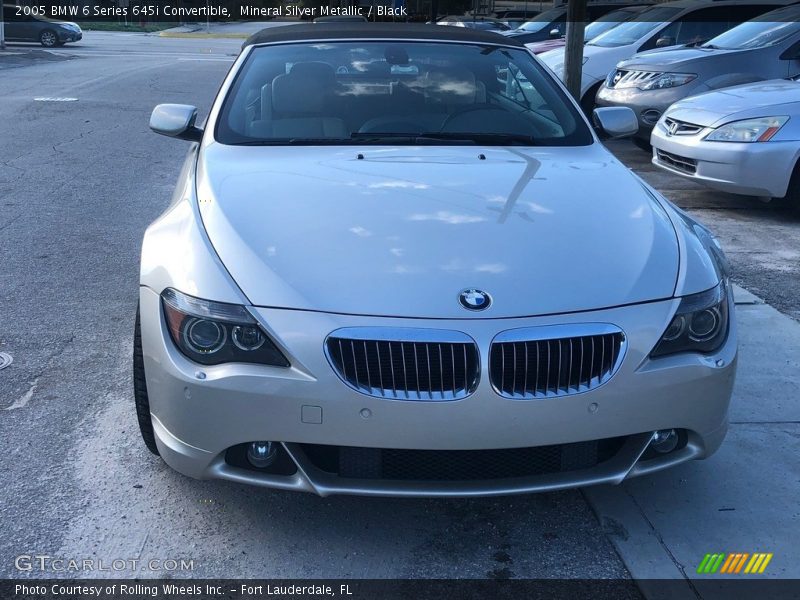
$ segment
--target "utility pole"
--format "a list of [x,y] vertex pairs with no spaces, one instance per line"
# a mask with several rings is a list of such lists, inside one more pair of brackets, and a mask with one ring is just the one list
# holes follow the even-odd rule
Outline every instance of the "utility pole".
[[583,55],[586,10],[587,0],[568,0],[565,56],[564,69],[564,82],[569,92],[576,100],[580,101],[581,82]]
[[3,5],[2,0],[0,0],[0,50],[5,50],[5,43],[4,22],[4,18]]

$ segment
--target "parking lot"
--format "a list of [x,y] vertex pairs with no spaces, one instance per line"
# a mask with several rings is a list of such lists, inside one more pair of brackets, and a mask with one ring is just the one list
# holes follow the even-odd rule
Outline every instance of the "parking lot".
[[[87,32],[81,44],[46,53],[31,46],[13,45],[0,58],[0,349],[13,357],[13,364],[0,371],[0,438],[6,451],[2,464],[0,564],[6,577],[44,575],[15,569],[15,558],[25,553],[84,559],[191,560],[185,571],[148,570],[96,571],[91,576],[194,577],[533,578],[687,578],[687,588],[705,598],[714,596],[693,571],[706,552],[774,552],[770,576],[800,578],[800,552],[786,534],[798,528],[800,418],[800,218],[771,203],[709,191],[651,167],[648,155],[624,140],[608,144],[617,157],[719,236],[742,290],[737,298],[741,356],[728,439],[716,456],[613,488],[481,500],[426,500],[312,496],[186,479],[148,453],[141,442],[133,409],[130,363],[141,237],[144,229],[167,205],[187,145],[151,134],[146,125],[153,106],[162,102],[196,104],[204,115],[242,40],[231,39],[177,39],[148,35]],[[659,589],[645,589],[648,597],[659,597]]]

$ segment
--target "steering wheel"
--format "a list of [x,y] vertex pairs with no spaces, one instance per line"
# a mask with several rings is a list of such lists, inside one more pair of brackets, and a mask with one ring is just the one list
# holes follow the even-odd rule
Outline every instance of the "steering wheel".
[[487,103],[479,103],[475,104],[471,104],[456,110],[447,116],[447,117],[443,122],[441,126],[440,131],[444,132],[451,123],[455,119],[466,114],[477,111],[484,111],[489,110],[489,111],[506,113],[506,111],[494,105]]

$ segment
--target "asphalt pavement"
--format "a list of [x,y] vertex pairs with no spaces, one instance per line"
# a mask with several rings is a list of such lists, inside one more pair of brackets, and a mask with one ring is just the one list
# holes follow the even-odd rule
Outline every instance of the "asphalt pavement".
[[[797,357],[790,349],[798,344],[800,221],[779,208],[755,200],[714,193],[651,169],[646,155],[626,142],[610,144],[613,151],[681,206],[710,226],[728,249],[737,282],[761,297],[738,308],[745,352],[736,391],[733,433],[720,453],[708,461],[683,465],[680,470],[587,494],[578,491],[484,500],[420,500],[314,496],[185,479],[148,453],[140,441],[132,401],[130,360],[141,238],[145,227],[166,207],[186,149],[185,143],[153,135],[146,127],[151,109],[160,102],[195,103],[203,117],[242,40],[228,39],[175,39],[152,35],[87,32],[84,42],[49,53],[56,59],[24,58],[35,47],[13,44],[0,59],[0,350],[13,355],[14,364],[0,371],[0,434],[4,485],[0,489],[0,573],[14,577],[41,577],[45,573],[16,571],[14,558],[28,553],[80,559],[192,560],[192,568],[182,571],[128,569],[85,573],[92,576],[186,577],[537,577],[612,578],[647,573],[635,556],[636,541],[656,539],[654,565],[665,559],[676,568],[658,576],[686,577],[701,541],[674,525],[683,513],[723,489],[731,494],[728,477],[745,477],[736,501],[746,523],[713,521],[701,510],[691,513],[695,523],[717,524],[740,543],[778,541],[798,520],[796,509],[781,515],[777,506],[796,499],[800,478],[786,458],[765,469],[770,442],[786,449],[786,457],[798,456]],[[746,499],[749,480],[767,490],[756,499]],[[771,507],[770,519],[756,513],[756,501]],[[786,561],[794,555],[785,548],[783,575],[797,573]],[[777,377],[785,389],[778,395],[769,387]],[[612,514],[624,502],[639,508]],[[759,467],[741,458],[749,451]],[[758,519],[768,531],[758,538]],[[719,534],[707,543],[723,545]]]

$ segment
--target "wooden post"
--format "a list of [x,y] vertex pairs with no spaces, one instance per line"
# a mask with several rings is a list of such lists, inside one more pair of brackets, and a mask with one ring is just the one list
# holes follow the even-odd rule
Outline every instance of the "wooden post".
[[587,0],[568,0],[565,56],[563,80],[568,90],[575,99],[580,102],[581,82],[583,54],[586,10]]
[[5,50],[4,20],[3,5],[1,0],[0,1],[0,50]]

